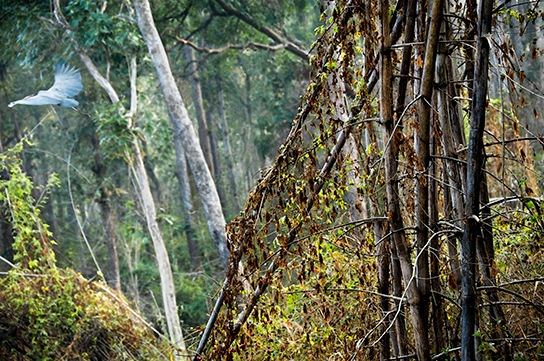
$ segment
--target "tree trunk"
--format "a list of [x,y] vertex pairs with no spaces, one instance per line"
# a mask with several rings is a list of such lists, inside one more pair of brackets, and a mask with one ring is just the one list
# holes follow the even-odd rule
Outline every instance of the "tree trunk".
[[393,238],[398,254],[410,309],[417,356],[419,360],[429,360],[430,356],[428,336],[421,308],[421,293],[416,283],[412,278],[412,264],[402,221],[398,188],[397,159],[400,140],[400,131],[395,127],[392,109],[392,73],[391,46],[389,26],[389,3],[385,0],[379,2],[381,48],[379,65],[380,77],[380,104],[381,108],[380,119],[385,128],[384,137],[384,143],[389,145],[385,150],[384,156],[386,185],[386,191],[389,219]]
[[203,153],[208,167],[213,174],[214,166],[212,157],[210,139],[208,135],[209,133],[208,125],[206,121],[206,114],[202,95],[202,91],[194,49],[190,46],[185,46],[185,52],[188,65],[189,75],[192,91],[193,105],[195,109],[198,127],[198,136]]
[[137,21],[156,69],[169,113],[175,137],[180,137],[191,170],[203,205],[211,236],[218,250],[223,266],[227,267],[229,259],[229,251],[227,247],[225,228],[226,224],[218,194],[194,129],[189,117],[180,93],[176,85],[169,63],[168,58],[153,20],[148,0],[136,0],[134,3]]
[[165,312],[170,338],[174,345],[178,346],[181,352],[185,354],[186,350],[184,339],[182,334],[176,300],[174,281],[167,250],[157,222],[156,215],[155,206],[146,173],[142,155],[137,144],[137,139],[133,138],[133,156],[132,165],[141,197],[142,206],[153,243],[161,277],[161,286]]
[[[432,162],[429,170],[430,174],[429,181],[429,229],[432,231],[430,243],[430,267],[431,289],[431,303],[432,315],[431,319],[434,336],[434,346],[433,350],[435,354],[439,354],[445,349],[444,326],[446,317],[443,306],[441,293],[440,256],[441,251],[440,240],[437,234],[439,227],[439,212],[438,185],[436,180],[438,179],[438,171],[436,162]],[[436,154],[437,142],[437,135],[435,130],[431,134],[430,148],[433,155]],[[441,361],[445,360],[445,355],[437,360]]]
[[180,190],[184,217],[186,223],[184,228],[186,236],[188,249],[191,265],[193,269],[198,269],[201,264],[200,254],[197,236],[195,229],[195,223],[193,215],[193,208],[191,187],[190,186],[185,155],[180,137],[174,137],[174,144],[175,148],[177,169],[176,173]]
[[[462,230],[462,219],[465,207],[462,186],[460,170],[461,167],[458,159],[456,143],[452,126],[450,106],[447,89],[444,85],[451,79],[447,77],[446,66],[446,54],[442,52],[437,55],[437,83],[442,86],[437,92],[437,105],[442,133],[442,146],[443,154],[446,158],[444,161],[445,174],[444,175],[445,180],[444,184],[447,189],[444,193],[445,203],[451,206],[443,208],[451,210],[452,215],[448,218],[456,220],[455,224]],[[460,289],[461,275],[461,268],[457,246],[459,237],[455,233],[448,235],[448,253],[450,260],[450,269],[453,276],[456,289]]]
[[230,144],[229,136],[228,131],[228,126],[225,109],[224,98],[221,79],[218,79],[218,108],[221,121],[221,126],[223,141],[223,149],[225,154],[231,198],[232,208],[233,213],[237,213],[240,209],[237,192],[235,179],[233,167],[232,152]]
[[118,256],[115,235],[115,228],[114,213],[111,207],[110,200],[111,196],[106,184],[106,170],[103,161],[99,144],[99,140],[96,132],[93,132],[91,140],[94,152],[94,165],[92,169],[96,176],[101,182],[99,189],[100,194],[98,200],[100,207],[102,220],[105,230],[105,237],[108,251],[109,263],[109,283],[112,288],[120,292],[120,276]]
[[462,327],[461,335],[462,361],[474,361],[476,355],[474,334],[476,333],[475,327],[476,321],[476,269],[475,265],[476,259],[476,247],[481,230],[480,211],[480,188],[484,163],[483,134],[485,127],[485,118],[489,56],[490,49],[489,41],[486,37],[491,31],[491,21],[493,0],[480,0],[478,26],[472,106],[471,123],[468,147],[467,166],[465,228],[462,250],[462,313],[461,317]]
[[[142,201],[144,202],[143,208],[151,213],[146,213],[147,224],[154,243],[157,243],[155,249],[159,266],[159,271],[163,288],[164,304],[167,315],[168,327],[171,333],[170,337],[174,344],[179,347],[182,353],[186,353],[185,344],[181,330],[175,297],[172,272],[168,260],[166,268],[164,258],[168,259],[168,255],[157,224],[153,200],[145,172],[142,156],[136,138],[134,138],[132,146],[136,160],[134,164],[134,170],[139,183]],[[119,97],[111,84],[98,70],[93,62],[83,49],[74,40],[76,51],[94,79],[107,93],[112,103],[119,103]],[[137,73],[136,64],[136,58],[132,56],[130,66],[131,106],[127,116],[132,119],[135,115],[137,103],[136,78]],[[54,0],[54,14],[58,25],[68,32],[72,31],[68,28],[68,24],[61,11],[60,0]]]
[[421,310],[425,321],[427,323],[430,292],[429,261],[428,257],[429,223],[429,204],[428,200],[429,192],[429,179],[428,174],[430,162],[429,146],[430,142],[430,132],[432,121],[431,110],[436,58],[443,7],[442,0],[433,0],[430,26],[427,39],[421,84],[418,119],[419,125],[417,134],[416,151],[418,159],[417,166],[418,175],[416,179],[416,242],[419,256],[417,262],[418,285],[422,295],[422,305]]
[[203,97],[209,105],[206,111],[206,121],[208,132],[208,138],[210,145],[210,151],[212,159],[213,167],[213,174],[216,186],[221,203],[224,207],[227,203],[225,193],[223,185],[222,174],[220,159],[217,143],[216,128],[214,125],[213,118],[212,114],[215,107],[210,98],[208,94],[203,90]]

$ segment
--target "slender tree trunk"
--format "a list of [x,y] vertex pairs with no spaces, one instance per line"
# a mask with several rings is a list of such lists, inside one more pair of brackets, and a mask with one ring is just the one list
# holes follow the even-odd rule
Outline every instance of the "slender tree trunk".
[[223,149],[225,154],[228,176],[230,191],[231,200],[232,206],[232,210],[234,213],[238,212],[240,208],[239,203],[237,192],[236,184],[233,167],[233,157],[230,142],[228,130],[228,126],[226,114],[225,110],[224,97],[222,86],[222,82],[220,78],[218,81],[218,108],[221,121],[221,126],[223,141]]
[[200,254],[197,235],[195,229],[195,223],[193,215],[193,210],[192,195],[186,161],[182,143],[180,137],[174,137],[174,144],[175,148],[177,169],[176,173],[180,190],[184,217],[186,223],[184,227],[187,241],[187,244],[191,265],[193,269],[198,269],[201,264]]
[[[337,68],[331,71],[327,78],[328,83],[330,100],[334,108],[332,113],[333,121],[342,124],[346,123],[349,118],[349,105],[347,101],[345,81],[343,77],[344,67],[339,59],[339,52],[342,49],[335,49],[331,55],[333,60],[340,64]],[[351,164],[348,171],[347,180],[349,186],[345,195],[345,200],[348,207],[349,216],[352,221],[361,219],[359,194],[357,190],[360,183],[357,170],[358,160],[358,155],[356,143],[352,133],[350,134],[343,149],[344,156]],[[332,18],[332,13],[336,6],[336,1],[325,1],[327,11],[329,18]],[[331,38],[335,35],[335,30],[331,27],[326,34]]]
[[[450,80],[447,76],[446,67],[446,53],[440,52],[437,57],[437,82],[442,85],[437,92],[437,105],[442,133],[442,145],[443,155],[447,158],[444,159],[445,171],[444,175],[445,179],[444,183],[447,188],[447,192],[444,192],[445,204],[452,205],[444,209],[451,210],[452,215],[450,219],[454,219],[457,226],[462,230],[462,218],[464,214],[465,205],[460,172],[461,167],[459,162],[455,144],[455,138],[453,133],[450,106],[447,89],[444,85]],[[454,234],[448,236],[448,253],[450,260],[451,271],[453,276],[456,289],[460,289],[461,275],[461,268],[457,246],[459,237]]]
[[481,233],[480,208],[480,187],[484,162],[483,135],[485,127],[485,117],[490,44],[486,37],[491,31],[491,23],[493,0],[480,0],[478,23],[472,107],[471,123],[468,148],[467,167],[466,219],[462,250],[462,330],[461,335],[462,361],[474,361],[476,355],[474,334],[476,333],[475,327],[476,323],[476,249],[478,237]]
[[106,169],[102,157],[97,134],[94,132],[91,139],[94,152],[94,162],[93,171],[101,183],[99,189],[100,194],[98,200],[100,207],[102,220],[105,231],[105,237],[108,251],[109,265],[109,282],[111,287],[120,292],[120,274],[116,240],[115,235],[115,216],[110,204],[111,195],[106,184]]
[[[412,46],[408,45],[403,48],[400,69],[401,76],[398,83],[397,100],[395,107],[396,119],[398,119],[400,129],[402,129],[402,114],[405,110],[406,96],[408,86],[409,74],[412,67]],[[391,242],[391,269],[393,289],[393,295],[400,298],[403,292],[402,283],[402,273],[398,253],[395,242]],[[404,313],[401,311],[395,321],[395,334],[396,338],[393,342],[396,353],[395,356],[403,356],[406,352],[406,329]],[[414,42],[415,32],[415,25],[417,5],[417,1],[409,1],[406,17],[404,36],[404,42],[408,44]],[[404,307],[402,302],[395,300],[395,304],[397,308]]]
[[[378,257],[378,292],[381,294],[379,302],[382,314],[386,319],[391,320],[391,315],[388,315],[390,311],[389,297],[385,296],[389,294],[390,286],[390,256],[391,252],[389,239],[385,239],[377,245]],[[380,361],[388,361],[390,357],[390,333],[387,332],[389,322],[383,322],[380,327],[380,334],[382,338],[380,342]],[[381,234],[380,230],[375,230],[373,234],[377,235]],[[378,241],[381,237],[377,239]]]
[[222,205],[224,206],[227,204],[226,199],[223,183],[221,166],[220,159],[217,142],[216,129],[214,125],[213,118],[212,114],[216,104],[212,102],[208,94],[203,90],[203,97],[209,105],[206,111],[206,121],[208,132],[208,137],[210,145],[210,151],[212,158],[214,178],[219,197]]
[[428,257],[429,223],[429,204],[428,200],[429,192],[429,179],[428,174],[430,162],[430,153],[429,149],[430,139],[430,132],[432,121],[431,110],[436,58],[443,7],[442,0],[434,0],[432,4],[432,10],[429,30],[427,39],[421,85],[419,107],[419,126],[417,134],[416,151],[418,158],[417,168],[418,174],[416,181],[416,242],[419,256],[417,260],[418,284],[422,294],[422,313],[426,323],[427,322],[430,293],[429,261]]
[[146,173],[142,155],[137,144],[137,139],[133,138],[133,156],[132,165],[141,197],[142,206],[153,243],[161,277],[161,286],[167,324],[170,337],[173,343],[180,348],[182,353],[186,353],[186,349],[184,339],[182,334],[176,300],[174,281],[169,259],[168,253],[157,222],[155,206]]
[[202,202],[211,236],[218,250],[223,266],[227,267],[229,259],[229,251],[227,247],[225,228],[226,224],[218,194],[209,169],[207,165],[197,137],[171,71],[168,58],[153,20],[148,0],[135,0],[134,4],[137,21],[156,69],[166,102],[174,132],[174,137],[181,137],[182,144]]
[[385,150],[384,158],[386,183],[386,190],[388,209],[388,217],[391,225],[392,237],[397,249],[409,305],[416,349],[416,353],[419,360],[430,360],[429,343],[425,320],[421,311],[421,293],[416,283],[412,278],[412,264],[409,250],[403,229],[403,223],[401,214],[398,188],[397,159],[400,140],[399,130],[395,128],[392,109],[392,74],[391,47],[389,24],[389,3],[385,0],[381,0],[379,4],[380,24],[380,35],[381,43],[379,68],[380,74],[380,104],[381,110],[380,119],[385,128],[384,143],[389,145]]
[[[433,161],[430,166],[429,191],[429,222],[431,234],[430,247],[430,267],[431,289],[431,303],[432,315],[431,319],[434,336],[434,353],[439,354],[444,350],[446,345],[444,335],[445,315],[441,293],[440,257],[441,249],[438,235],[439,207],[437,180],[438,176],[437,164]],[[433,155],[436,154],[437,142],[437,135],[435,130],[431,134],[430,148]],[[445,355],[438,360],[445,360]]]
[[193,103],[195,110],[198,126],[198,136],[203,153],[208,167],[213,174],[214,167],[211,150],[208,125],[206,121],[206,114],[202,94],[202,90],[199,77],[198,66],[194,50],[191,46],[185,46],[185,52],[188,65],[188,69],[190,74],[189,78],[191,83]]
[[490,305],[489,319],[492,326],[491,331],[491,337],[495,339],[502,339],[502,355],[497,353],[497,357],[502,356],[503,360],[508,361],[512,360],[510,345],[506,340],[511,337],[505,315],[500,302],[497,290],[494,286],[496,286],[496,270],[494,248],[491,210],[489,206],[489,200],[487,180],[485,172],[482,177],[481,193],[482,215],[483,224],[482,225],[482,234],[477,245],[477,252],[482,276],[483,284],[490,287],[486,292]]
[[[161,284],[165,286],[162,291],[164,297],[165,311],[167,314],[168,327],[171,332],[170,337],[174,344],[179,347],[181,353],[186,353],[185,345],[180,325],[175,296],[172,272],[171,267],[165,267],[165,263],[169,265],[168,255],[165,251],[165,247],[157,225],[153,199],[149,187],[141,153],[135,137],[132,145],[136,159],[134,166],[135,172],[138,179],[140,191],[142,192],[141,198],[144,203],[143,208],[151,212],[146,214],[148,227],[154,243],[159,247],[155,249],[161,278]],[[119,103],[119,97],[108,79],[104,78],[90,58],[74,39],[75,47],[81,59],[95,80],[107,93],[112,103]],[[136,66],[136,58],[132,56],[130,64],[131,106],[127,116],[132,119],[136,112],[137,101],[136,80],[137,71]],[[68,24],[61,11],[60,0],[53,0],[54,14],[57,24],[69,33],[71,32]]]

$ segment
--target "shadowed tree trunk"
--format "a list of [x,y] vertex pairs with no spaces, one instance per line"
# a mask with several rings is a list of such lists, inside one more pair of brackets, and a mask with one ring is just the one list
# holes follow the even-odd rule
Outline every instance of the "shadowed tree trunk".
[[462,313],[461,317],[462,325],[461,337],[462,347],[461,356],[463,361],[475,360],[476,354],[475,346],[476,304],[476,251],[478,239],[481,233],[480,206],[480,189],[484,162],[483,135],[485,124],[485,116],[490,45],[486,35],[491,32],[491,21],[493,0],[480,0],[479,10],[473,92],[471,122],[468,147],[467,166],[465,224],[465,229],[462,246]]
[[216,128],[214,125],[213,118],[212,114],[213,114],[216,107],[214,102],[213,104],[208,93],[204,91],[202,91],[203,97],[208,105],[206,113],[206,121],[208,132],[208,137],[210,145],[210,151],[212,158],[213,168],[213,174],[216,186],[218,193],[222,206],[227,205],[225,191],[223,185],[222,173],[219,152],[217,143]]
[[230,192],[232,211],[234,212],[238,212],[240,208],[238,198],[235,179],[233,167],[233,158],[230,143],[228,131],[228,126],[226,114],[225,110],[224,97],[221,79],[218,79],[218,109],[221,121],[221,128],[223,140],[223,150],[225,154],[228,176]]
[[193,210],[192,195],[183,146],[181,142],[181,138],[178,136],[174,138],[174,143],[176,155],[176,162],[177,168],[176,173],[180,190],[185,224],[184,229],[186,236],[188,249],[191,265],[193,269],[198,269],[201,264],[200,254],[197,236],[195,229],[195,223],[193,215]]
[[214,167],[210,142],[208,125],[206,119],[206,114],[203,101],[202,92],[198,70],[198,66],[195,55],[194,49],[190,46],[185,46],[185,52],[188,65],[189,75],[192,90],[193,106],[194,106],[198,125],[198,136],[200,143],[200,145],[208,166],[212,174],[214,174]]
[[437,49],[443,8],[442,0],[434,0],[432,4],[432,10],[430,24],[427,38],[420,92],[420,99],[418,108],[419,114],[418,120],[419,126],[417,133],[416,151],[418,159],[417,165],[416,192],[416,240],[418,253],[417,266],[418,285],[423,297],[421,308],[423,318],[427,323],[430,293],[429,260],[428,256],[429,226],[429,179],[428,175],[430,162],[430,132],[432,124],[431,109]]
[[379,75],[380,87],[380,104],[381,108],[380,119],[384,127],[384,144],[389,144],[384,153],[387,204],[388,214],[393,240],[395,244],[405,285],[409,305],[417,355],[419,360],[430,360],[429,340],[421,307],[421,292],[412,278],[412,262],[406,238],[401,214],[398,187],[398,151],[400,143],[400,130],[395,127],[393,115],[392,92],[392,74],[391,45],[389,25],[389,3],[385,0],[381,0],[379,4],[380,24],[380,37],[381,41],[380,48]]
[[102,182],[99,188],[100,194],[98,198],[98,202],[100,206],[102,220],[105,231],[105,237],[108,251],[110,276],[109,277],[109,282],[112,288],[120,292],[120,277],[119,264],[115,234],[115,228],[114,213],[111,207],[110,200],[111,196],[106,184],[105,185],[107,177],[105,165],[103,161],[99,144],[99,140],[96,132],[93,132],[91,140],[94,151],[94,166],[92,167],[93,171],[99,180]]

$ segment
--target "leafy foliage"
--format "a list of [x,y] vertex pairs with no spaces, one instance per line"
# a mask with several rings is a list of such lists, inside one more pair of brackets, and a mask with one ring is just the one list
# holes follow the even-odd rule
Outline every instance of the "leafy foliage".
[[51,234],[40,218],[40,205],[35,205],[31,193],[33,185],[20,168],[21,160],[14,155],[20,151],[20,147],[0,156],[0,169],[9,168],[10,180],[0,180],[0,201],[8,202],[15,238],[14,248],[16,265],[6,276],[0,279],[0,356],[6,359],[18,358],[24,360],[92,360],[115,359],[145,360],[162,359],[161,346],[152,336],[147,325],[134,315],[128,304],[122,297],[117,296],[103,284],[84,279],[81,275],[71,270],[64,270],[56,267],[54,254],[50,245],[55,243],[48,240]]

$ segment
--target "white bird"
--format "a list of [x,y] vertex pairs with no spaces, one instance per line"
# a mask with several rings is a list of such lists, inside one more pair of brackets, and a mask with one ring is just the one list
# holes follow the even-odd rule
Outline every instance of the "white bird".
[[8,104],[8,107],[12,107],[18,104],[29,105],[58,105],[62,107],[72,108],[77,111],[75,108],[79,103],[77,100],[73,99],[83,88],[80,71],[74,67],[70,68],[64,61],[59,61],[55,67],[55,81],[53,86],[47,90],[40,90],[37,94],[28,96],[20,100],[14,101]]

